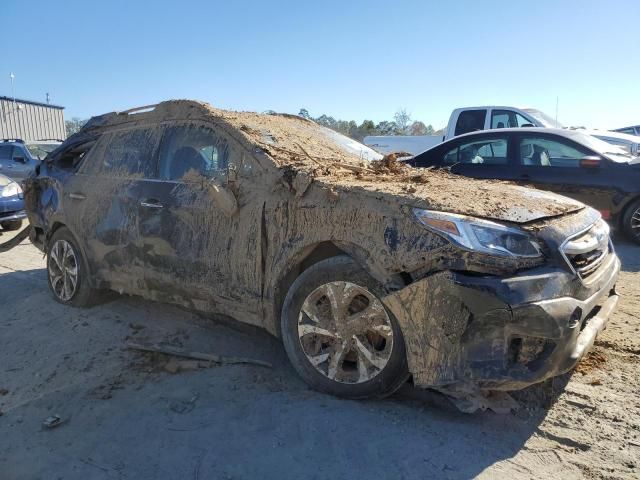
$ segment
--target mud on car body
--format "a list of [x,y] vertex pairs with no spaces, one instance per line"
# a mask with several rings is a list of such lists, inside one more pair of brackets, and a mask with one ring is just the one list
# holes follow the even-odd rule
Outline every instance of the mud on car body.
[[620,265],[609,240],[608,229],[596,211],[570,199],[499,182],[479,181],[402,165],[326,128],[299,117],[223,111],[195,101],[168,101],[148,108],[94,117],[47,160],[26,183],[26,198],[32,241],[47,253],[48,283],[57,301],[78,306],[92,304],[99,289],[108,289],[224,315],[262,327],[282,339],[294,367],[312,387],[351,399],[390,394],[412,375],[417,386],[437,388],[452,395],[473,394],[489,389],[518,389],[571,368],[582,357],[605,324],[617,300],[614,288]]

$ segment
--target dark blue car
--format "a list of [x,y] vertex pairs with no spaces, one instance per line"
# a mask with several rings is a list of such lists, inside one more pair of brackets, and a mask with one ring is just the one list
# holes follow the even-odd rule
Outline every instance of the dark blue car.
[[23,219],[27,217],[24,209],[24,202],[22,189],[18,183],[3,175],[0,175],[0,226],[2,230],[9,231],[18,230],[21,228]]
[[550,191],[576,199],[600,211],[602,217],[614,227],[624,231],[630,239],[640,244],[640,157],[633,157],[623,150],[579,131],[547,128],[506,128],[469,133],[456,137],[407,160],[409,164],[418,167],[446,168],[453,173],[473,178],[506,180]]

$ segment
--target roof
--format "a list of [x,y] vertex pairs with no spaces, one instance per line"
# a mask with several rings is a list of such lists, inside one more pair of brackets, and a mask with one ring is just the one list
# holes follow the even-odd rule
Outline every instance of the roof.
[[285,114],[262,114],[251,112],[240,112],[217,109],[207,103],[191,100],[169,100],[158,104],[139,107],[120,112],[112,112],[91,118],[80,131],[89,133],[111,128],[126,127],[172,120],[203,120],[211,122],[232,135],[237,139],[253,147],[257,146],[270,155],[280,166],[293,164],[317,167],[318,163],[335,161],[357,163],[363,160],[375,160],[381,158],[379,154],[360,143],[339,134],[310,120],[295,115]]
[[[64,109],[65,107],[57,105],[39,102],[28,100],[23,99],[15,98],[15,102],[18,103],[28,104],[32,105],[52,108],[57,109]],[[0,100],[5,100],[10,102],[14,102],[14,97],[0,96]]]

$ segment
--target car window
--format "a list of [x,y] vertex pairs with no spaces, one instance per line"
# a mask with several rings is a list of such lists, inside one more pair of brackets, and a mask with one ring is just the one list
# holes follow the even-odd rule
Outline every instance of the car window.
[[508,110],[493,110],[491,117],[491,129],[506,128],[518,128],[527,125],[531,125],[531,121],[520,114],[516,112]]
[[8,160],[12,159],[13,146],[11,145],[0,145],[0,160]]
[[589,153],[585,150],[581,150],[562,142],[540,137],[524,137],[520,140],[519,147],[519,155],[521,164],[529,166],[547,166],[570,167],[579,167],[581,158]]
[[159,171],[161,179],[172,180],[181,179],[186,173],[193,170],[207,177],[220,176],[226,174],[229,160],[229,146],[225,136],[208,127],[193,125],[169,127],[163,138],[160,150],[159,163],[160,167]]
[[451,165],[459,163],[486,164],[493,165],[502,165],[507,164],[507,138],[491,138],[464,143],[446,153],[443,158],[444,165]]
[[634,128],[627,128],[623,129],[617,130],[618,132],[626,134],[635,135],[636,135]]
[[154,153],[157,143],[158,134],[155,129],[143,128],[113,133],[108,137],[104,151],[97,167],[98,173],[106,173],[140,175],[147,178],[156,176],[156,165],[154,159]]
[[24,148],[18,146],[14,146],[12,157],[14,162],[23,163],[24,163],[28,162],[29,158],[27,154],[27,152],[25,152]]
[[461,112],[456,123],[455,136],[484,129],[484,125],[486,116],[486,110],[467,110]]

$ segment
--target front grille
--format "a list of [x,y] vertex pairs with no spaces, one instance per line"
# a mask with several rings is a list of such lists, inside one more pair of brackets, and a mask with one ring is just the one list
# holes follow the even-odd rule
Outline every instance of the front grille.
[[584,279],[595,272],[607,256],[610,251],[609,229],[605,222],[601,220],[585,231],[575,236],[568,239],[561,247],[562,253],[565,258],[574,272]]

